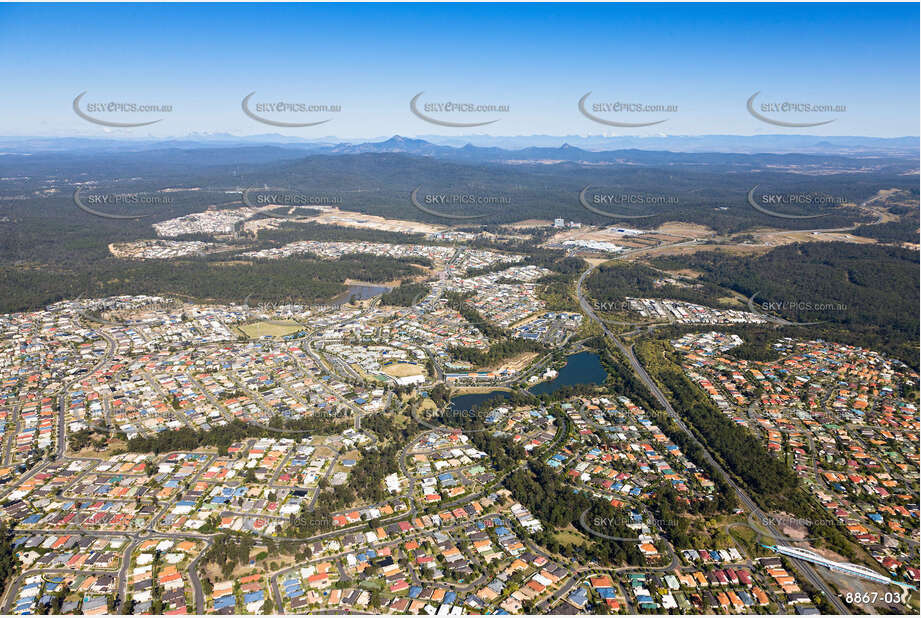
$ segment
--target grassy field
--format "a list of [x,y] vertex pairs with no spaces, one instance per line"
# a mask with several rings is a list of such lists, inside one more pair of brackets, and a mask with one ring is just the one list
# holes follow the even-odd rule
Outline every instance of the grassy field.
[[243,325],[238,328],[248,337],[253,338],[257,338],[265,336],[280,337],[302,330],[303,326],[296,322],[291,320],[281,320],[279,321],[261,321]]
[[577,532],[570,526],[569,528],[555,532],[553,536],[561,545],[572,546],[584,545],[586,540],[585,536]]
[[395,363],[382,367],[382,372],[392,377],[404,377],[413,375],[417,375],[424,372],[419,365],[408,363]]
[[747,555],[752,556],[761,555],[763,550],[759,547],[759,542],[765,539],[770,543],[771,541],[769,537],[762,537],[750,528],[746,523],[740,521],[728,526],[727,530],[732,539],[737,541]]

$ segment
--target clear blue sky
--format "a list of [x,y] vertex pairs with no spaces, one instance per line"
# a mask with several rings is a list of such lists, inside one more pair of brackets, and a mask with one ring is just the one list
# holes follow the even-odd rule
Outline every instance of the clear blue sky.
[[[0,5],[0,81],[4,86],[0,117],[0,135],[179,136],[197,131],[244,135],[277,132],[300,137],[487,133],[495,135],[554,134],[602,134],[619,135],[809,133],[819,135],[905,136],[919,134],[919,9],[917,4],[631,5],[514,4],[494,5],[306,5],[194,4],[162,5],[4,5]],[[409,99],[422,90],[429,101],[457,101],[509,105],[511,112],[474,118],[502,117],[498,123],[474,130],[437,127],[423,122],[409,112]],[[808,115],[807,120],[837,117],[833,124],[806,130],[785,129],[758,122],[744,109],[747,98],[760,89],[764,100],[847,105],[846,113]],[[254,100],[339,104],[340,114],[283,116],[287,120],[335,118],[319,128],[278,129],[257,123],[241,113],[241,98],[256,90]],[[152,128],[108,129],[83,121],[72,112],[73,97],[87,90],[86,101],[171,104],[171,114],[132,114],[128,120],[165,118]],[[621,101],[678,106],[678,113],[641,115],[639,120],[669,118],[664,124],[638,129],[614,129],[593,123],[578,112],[577,100],[590,90],[592,101]]]

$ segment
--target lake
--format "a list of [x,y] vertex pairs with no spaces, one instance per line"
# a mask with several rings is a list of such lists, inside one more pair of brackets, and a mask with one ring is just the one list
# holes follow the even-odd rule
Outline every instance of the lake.
[[476,408],[480,405],[489,400],[495,400],[495,404],[499,404],[499,400],[505,400],[510,398],[511,393],[507,391],[499,390],[480,393],[473,393],[455,396],[450,399],[450,407],[455,410],[471,410]]
[[356,285],[349,285],[347,290],[332,299],[331,304],[341,304],[349,302],[353,297],[357,300],[366,300],[380,295],[389,291],[391,288],[386,286],[364,285],[354,284]]
[[530,388],[528,392],[537,395],[553,393],[563,387],[584,384],[602,384],[608,376],[602,364],[598,354],[591,352],[581,352],[568,357],[566,364],[559,371],[559,375],[553,380],[540,383]]

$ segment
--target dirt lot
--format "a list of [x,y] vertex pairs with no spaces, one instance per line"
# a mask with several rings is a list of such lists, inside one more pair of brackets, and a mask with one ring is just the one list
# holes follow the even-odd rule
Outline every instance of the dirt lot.
[[611,226],[602,228],[586,226],[580,228],[562,230],[549,238],[546,244],[556,244],[568,240],[588,240],[608,242],[624,246],[628,243],[632,245],[643,246],[655,244],[658,242],[655,237],[644,232],[640,234],[633,234],[629,232],[617,230],[628,230],[632,228]]
[[665,271],[674,276],[686,278],[695,279],[699,278],[703,273],[689,268],[683,268],[685,269],[670,270]]
[[519,229],[541,227],[548,227],[553,223],[548,220],[532,219],[528,219],[504,226],[505,227],[513,229]]
[[503,361],[496,369],[508,368],[512,371],[520,371],[533,361],[538,355],[537,353],[530,352]]
[[303,329],[302,325],[292,320],[282,320],[278,321],[264,321],[251,323],[240,326],[239,329],[247,336],[251,338],[257,338],[268,335],[275,337],[285,336]]
[[665,222],[655,230],[658,233],[685,238],[705,238],[714,234],[713,230],[702,225],[683,222]]
[[740,255],[764,253],[772,248],[761,245],[739,245],[731,244],[729,245],[699,245],[667,247],[651,249],[645,252],[640,256],[630,256],[637,257],[647,258],[663,256],[688,255],[703,251],[722,251],[732,255]]
[[782,245],[797,242],[801,243],[812,242],[849,242],[861,244],[872,244],[876,243],[876,239],[865,237],[855,236],[845,232],[813,232],[791,231],[773,231],[755,233],[754,236],[763,244],[774,246]]
[[315,457],[329,458],[334,456],[335,452],[327,446],[317,446],[316,450],[314,454]]
[[417,375],[424,372],[420,366],[408,363],[396,363],[382,367],[382,372],[389,376],[399,378],[413,375]]
[[321,224],[388,231],[412,234],[429,234],[444,230],[444,226],[434,225],[411,221],[388,219],[378,216],[349,211],[343,211],[336,208],[325,208],[321,214],[304,220]]

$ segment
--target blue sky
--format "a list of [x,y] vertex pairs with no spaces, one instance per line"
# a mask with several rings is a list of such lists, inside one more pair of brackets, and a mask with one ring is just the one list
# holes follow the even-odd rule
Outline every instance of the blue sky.
[[[180,136],[195,132],[243,134],[280,133],[304,138],[487,133],[494,135],[565,134],[658,135],[798,133],[894,137],[919,134],[919,12],[917,4],[755,4],[601,5],[597,4],[409,5],[180,4],[176,5],[5,5],[0,5],[0,83],[4,83],[0,135]],[[471,130],[430,125],[409,112],[409,100],[425,90],[423,102],[450,101],[509,106],[508,113],[430,115],[460,121],[502,118],[497,123]],[[125,129],[104,128],[79,118],[72,110],[73,98],[87,90],[83,103],[112,101],[172,105],[171,113],[95,115],[102,118],[133,121],[164,118],[154,126]],[[846,105],[846,112],[774,116],[795,121],[837,119],[829,125],[793,130],[763,123],[746,112],[746,99],[761,90],[759,101]],[[263,125],[242,114],[241,98],[255,90],[253,101],[341,105],[341,113],[261,115],[286,122],[334,118],[322,126],[286,129]],[[615,128],[595,123],[579,113],[577,101],[590,90],[590,102],[623,102],[677,106],[678,112],[604,116],[618,121],[668,120],[663,124],[639,128]]]

